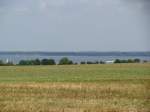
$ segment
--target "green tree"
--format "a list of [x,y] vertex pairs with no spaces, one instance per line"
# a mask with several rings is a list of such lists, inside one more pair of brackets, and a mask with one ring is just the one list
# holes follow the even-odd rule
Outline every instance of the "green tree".
[[114,63],[121,63],[121,60],[120,59],[116,59]]
[[139,59],[134,59],[135,64],[136,63],[140,63],[142,61]]
[[73,61],[68,59],[68,58],[65,57],[63,58],[59,61],[59,65],[69,65],[73,64]]
[[105,64],[105,62],[103,61],[98,62],[101,64]]
[[18,65],[31,65],[31,62],[27,60],[21,60]]
[[83,61],[81,62],[79,63],[81,64],[85,64],[87,63]]
[[41,61],[38,59],[36,59],[33,61],[34,65],[41,65]]
[[25,60],[21,60],[18,65],[26,65],[26,61]]
[[43,59],[41,62],[42,65],[55,65],[55,63],[56,65],[55,60],[51,59]]
[[0,60],[0,66],[3,66],[4,64],[2,60]]

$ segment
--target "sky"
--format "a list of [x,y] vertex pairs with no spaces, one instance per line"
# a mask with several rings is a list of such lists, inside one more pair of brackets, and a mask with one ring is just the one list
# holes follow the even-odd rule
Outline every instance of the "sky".
[[150,51],[150,0],[0,0],[0,51]]

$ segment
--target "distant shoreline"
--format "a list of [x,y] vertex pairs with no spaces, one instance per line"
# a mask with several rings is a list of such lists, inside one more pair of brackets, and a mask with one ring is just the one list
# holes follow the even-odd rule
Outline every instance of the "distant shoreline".
[[50,56],[150,56],[150,51],[144,52],[145,51],[141,52],[135,52],[137,51],[133,52],[90,52],[92,51],[86,52],[88,51],[82,52],[52,52],[36,51],[31,52],[33,51],[26,52],[24,51],[15,51],[17,52],[13,51],[8,52],[10,51],[0,51],[0,55],[38,55],[45,56],[43,55]]
[[37,51],[31,52],[23,52],[25,51],[19,52],[10,52],[4,51],[6,52],[0,52],[0,60],[4,60],[2,61],[6,62],[10,61],[16,64],[19,63],[20,60],[26,60],[43,59],[55,59],[57,64],[61,58],[66,57],[67,57],[73,61],[77,63],[79,63],[83,61],[89,61],[93,62],[98,61],[111,61],[117,59],[125,60],[130,59],[137,59],[137,58],[144,61],[145,60],[150,61],[150,52],[86,52],[88,51],[84,52],[35,52]]

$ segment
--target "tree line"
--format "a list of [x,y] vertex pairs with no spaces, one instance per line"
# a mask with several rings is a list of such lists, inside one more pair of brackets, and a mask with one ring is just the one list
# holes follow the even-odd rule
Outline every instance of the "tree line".
[[[20,65],[56,65],[56,61],[53,59],[46,59],[38,60],[40,59],[37,59],[33,60],[22,60],[17,64]],[[69,65],[74,64],[72,60],[69,60],[69,59],[65,57],[66,58],[62,58],[59,62],[58,65]]]
[[[0,66],[5,66],[20,65],[56,65],[56,61],[53,59],[41,59],[43,60],[37,59],[33,59],[35,60],[20,60],[18,64],[14,64],[13,62],[4,63],[1,59],[0,62]],[[73,63],[73,61],[65,57],[63,58],[59,61],[58,65],[69,65],[76,64],[78,63]]]
[[[6,66],[21,65],[74,65],[78,64],[79,63],[75,63],[71,60],[66,57],[65,57],[61,59],[60,60],[58,63],[58,64],[56,62],[54,59],[45,59],[39,60],[41,59],[29,60],[20,60],[18,64],[14,64],[13,62],[9,62],[5,63],[1,60],[0,61],[0,66]],[[140,59],[133,59],[123,60],[117,59],[112,62],[114,63],[140,63],[141,61]],[[89,61],[81,61],[80,63],[81,65],[86,64],[107,64],[107,62],[105,61],[93,61],[95,62]],[[142,61],[144,62],[145,62],[147,61]]]
[[117,59],[113,62],[116,63],[140,63],[142,61],[139,59],[133,59],[123,60]]

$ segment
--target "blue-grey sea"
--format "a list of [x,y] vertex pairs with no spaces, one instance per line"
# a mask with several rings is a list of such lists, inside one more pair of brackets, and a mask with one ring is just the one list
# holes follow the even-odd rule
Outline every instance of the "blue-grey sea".
[[79,63],[82,61],[111,61],[117,59],[133,59],[138,58],[138,59],[150,61],[150,52],[0,52],[0,60],[3,60],[4,62],[9,60],[10,61],[16,64],[21,60],[26,60],[37,59],[45,59],[43,58],[50,59],[56,59],[54,60],[58,63],[60,59],[64,57],[68,57],[70,59],[74,62]]

